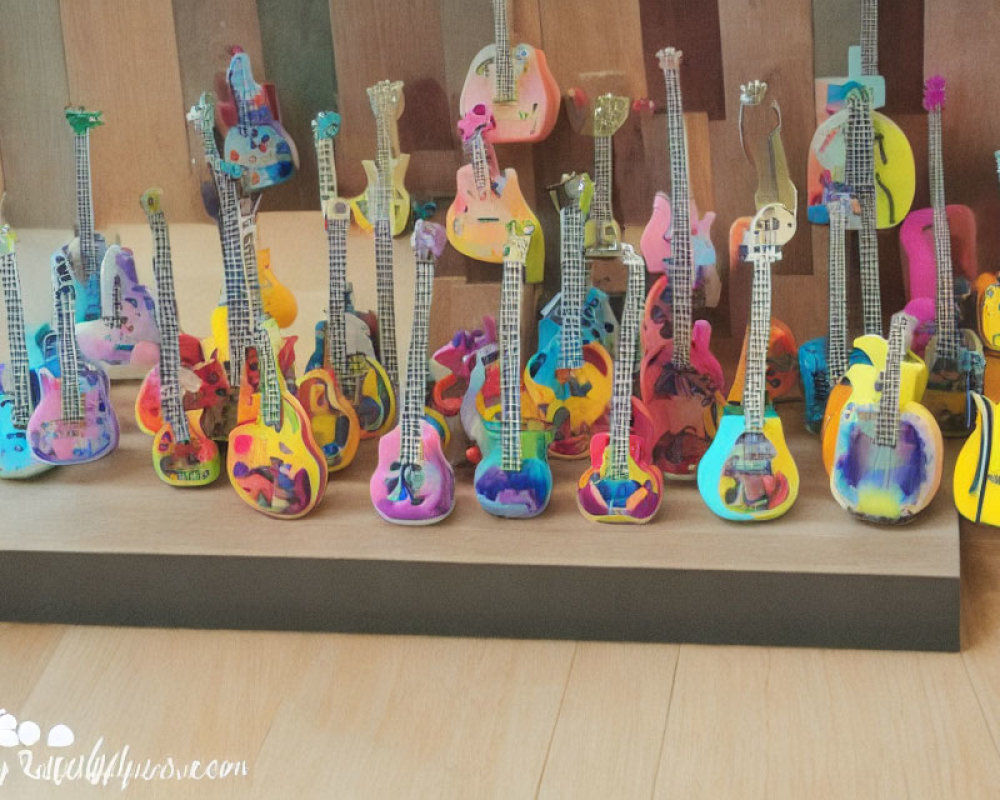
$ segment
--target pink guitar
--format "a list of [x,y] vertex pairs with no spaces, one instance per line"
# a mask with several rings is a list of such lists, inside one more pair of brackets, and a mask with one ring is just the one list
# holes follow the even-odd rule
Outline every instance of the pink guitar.
[[56,378],[45,368],[40,369],[41,399],[28,421],[28,440],[35,456],[46,463],[66,465],[89,462],[107,455],[117,447],[119,439],[119,423],[110,399],[110,385],[106,372],[80,358],[75,333],[75,295],[73,271],[62,250],[52,255],[52,270],[57,328],[60,377]]
[[490,109],[496,117],[497,127],[494,140],[500,143],[512,142],[539,141],[547,137],[555,125],[561,101],[560,90],[548,67],[544,53],[530,45],[522,43],[511,48],[508,15],[508,0],[492,0],[494,20],[495,42],[486,46],[475,56],[467,74],[460,99],[460,112],[463,117],[474,107],[481,104]]
[[437,431],[424,417],[424,400],[427,382],[427,344],[433,285],[434,263],[447,243],[443,226],[418,219],[412,239],[417,271],[414,314],[408,355],[402,414],[398,426],[380,439],[378,464],[370,482],[370,495],[376,511],[386,521],[403,525],[425,525],[441,521],[452,512],[455,501],[455,483],[453,469],[443,453],[441,438]]

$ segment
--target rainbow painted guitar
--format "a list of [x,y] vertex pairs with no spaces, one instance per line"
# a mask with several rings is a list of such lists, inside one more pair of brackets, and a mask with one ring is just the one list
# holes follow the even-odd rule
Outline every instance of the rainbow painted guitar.
[[370,495],[376,512],[388,522],[404,525],[423,525],[435,523],[449,516],[455,505],[455,479],[451,465],[445,457],[439,432],[424,418],[423,408],[427,384],[427,343],[433,287],[434,263],[446,245],[446,234],[442,226],[418,219],[412,239],[417,271],[414,312],[408,357],[402,414],[398,426],[380,439],[378,464],[370,482]]
[[619,351],[615,362],[610,433],[596,433],[591,440],[591,466],[579,479],[577,490],[577,504],[584,516],[598,522],[623,523],[645,523],[653,518],[660,507],[663,491],[662,474],[649,457],[651,446],[642,436],[630,434],[630,419],[636,399],[631,397],[638,331],[643,315],[643,301],[645,282],[645,264],[630,245],[624,244],[623,260],[628,270],[628,285],[619,337]]
[[69,262],[61,251],[56,251],[51,260],[54,295],[54,312],[57,328],[60,377],[55,377],[46,369],[40,369],[41,399],[29,418],[27,429],[30,447],[37,458],[48,463],[63,465],[85,463],[106,456],[117,447],[119,440],[119,423],[110,399],[110,385],[106,372],[81,359],[75,335],[75,293],[73,272]]
[[832,493],[839,504],[855,516],[870,522],[893,524],[908,522],[931,502],[940,484],[943,455],[941,433],[932,415],[907,392],[902,391],[901,368],[914,319],[899,311],[891,321],[886,367],[880,376],[857,377],[858,372],[875,372],[872,366],[857,363],[848,370],[854,390],[842,413],[830,482]]
[[560,90],[548,67],[544,52],[523,42],[512,47],[508,11],[508,0],[492,0],[495,41],[484,47],[474,58],[466,76],[460,99],[460,114],[464,117],[470,109],[482,104],[492,111],[497,121],[495,142],[535,142],[546,138],[555,126],[561,101]]
[[976,427],[963,446],[956,460],[953,481],[954,502],[959,513],[971,522],[1000,526],[1000,429],[997,425],[997,405],[991,399],[975,392],[972,396],[977,409]]

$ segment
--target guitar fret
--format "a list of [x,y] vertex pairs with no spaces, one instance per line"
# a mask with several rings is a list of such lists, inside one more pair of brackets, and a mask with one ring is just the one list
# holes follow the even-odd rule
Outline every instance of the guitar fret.
[[[7,393],[12,399],[11,419],[14,426],[20,429],[26,428],[31,412],[29,366],[20,283],[14,252],[12,250],[0,258],[0,276],[2,280],[7,321],[8,342],[12,374],[12,385]],[[10,231],[6,226],[0,230],[0,237],[7,237]]]
[[561,298],[561,345],[558,367],[562,369],[580,369],[583,365],[583,354],[581,321],[587,270],[584,255],[584,238],[583,215],[577,203],[560,208],[562,285]]
[[897,443],[900,417],[899,402],[901,363],[905,353],[909,317],[903,312],[897,312],[891,320],[885,369],[883,374],[881,394],[878,406],[878,415],[876,423],[876,444],[888,447],[895,447]]
[[[373,104],[376,123],[377,142],[376,163],[376,205],[373,224],[374,228],[379,347],[379,356],[391,384],[399,388],[399,373],[396,340],[393,272],[393,251],[390,215],[390,204],[392,180],[391,167],[391,139],[386,109],[382,106],[376,110]],[[389,83],[385,81],[368,90],[370,96],[374,97],[378,91],[386,91]]]
[[845,217],[846,213],[841,198],[837,197],[830,201],[827,206],[830,220],[830,233],[828,257],[829,331],[827,339],[828,386],[832,386],[840,381],[847,369],[848,363],[847,336],[847,303],[846,290]]
[[859,233],[859,248],[864,328],[866,334],[882,335],[882,322],[876,215],[875,177],[873,127],[871,115],[871,99],[867,90],[861,89],[853,92],[848,96],[848,158],[846,163],[845,178],[858,198],[861,208],[861,229]]
[[511,53],[507,0],[493,0],[494,26],[496,58],[494,64],[494,102],[501,103],[513,102],[516,98],[516,90]]
[[422,462],[421,429],[428,374],[427,355],[427,345],[430,307],[432,302],[434,261],[417,258],[414,310],[407,364],[407,377],[404,389],[404,408],[401,423],[401,463],[412,466]]
[[520,471],[522,464],[521,438],[520,367],[521,360],[520,337],[521,293],[523,278],[523,262],[507,256],[503,264],[500,323],[502,419],[501,468],[509,472]]
[[933,219],[933,228],[936,269],[935,329],[938,355],[944,358],[953,359],[959,357],[960,343],[954,312],[953,270],[951,250],[950,229],[946,212],[942,155],[942,120],[940,106],[928,112],[930,190]]
[[642,320],[645,289],[645,261],[627,244],[624,248],[623,259],[628,271],[627,289],[619,335],[618,353],[614,365],[611,430],[610,442],[612,461],[610,478],[615,481],[628,479],[628,457],[629,453],[632,389],[638,331]]
[[75,330],[75,291],[72,284],[61,285],[58,276],[54,274],[54,315],[57,321],[57,345],[60,368],[61,388],[61,418],[68,421],[80,421],[83,417],[79,380],[79,358]]
[[480,128],[468,142],[469,155],[473,170],[474,181],[478,192],[480,201],[484,199],[491,188],[491,180],[487,154],[482,130]]
[[250,321],[245,279],[246,268],[241,240],[240,223],[236,181],[220,174],[216,182],[220,200],[220,205],[224,270],[225,300],[227,308],[227,334],[229,341],[229,355],[228,374],[230,386],[240,386],[246,349],[250,342]]
[[93,223],[92,185],[90,162],[89,130],[74,135],[74,157],[76,169],[77,207],[78,232],[80,243],[84,283],[94,280],[99,273],[100,265],[97,260],[97,251]]
[[861,54],[863,76],[875,76],[878,72],[878,0],[863,0],[862,11]]
[[595,158],[595,170],[594,191],[589,216],[599,224],[613,221],[612,199],[613,153],[612,136],[594,136]]
[[754,268],[751,298],[751,316],[750,331],[747,353],[743,399],[745,428],[748,433],[763,433],[766,399],[765,375],[766,367],[766,356],[770,332],[771,312],[771,268],[775,258],[772,246],[758,244],[753,246],[756,251],[752,257]]
[[345,321],[346,307],[345,295],[347,254],[346,248],[348,219],[327,220],[327,229],[329,260],[329,307],[326,334],[326,347],[333,370],[347,392],[353,392],[355,380],[347,368],[346,327]]

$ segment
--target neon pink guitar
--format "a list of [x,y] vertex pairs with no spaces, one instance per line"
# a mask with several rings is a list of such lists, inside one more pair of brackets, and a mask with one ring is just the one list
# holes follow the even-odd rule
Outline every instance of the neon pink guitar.
[[561,101],[560,90],[548,67],[544,53],[530,45],[522,43],[511,48],[508,14],[508,0],[492,0],[494,20],[495,42],[486,46],[475,56],[467,74],[460,99],[460,112],[463,117],[475,106],[483,104],[496,116],[497,128],[494,140],[499,143],[512,142],[538,141],[547,137],[555,125]]
[[370,495],[376,511],[385,521],[405,525],[423,525],[435,523],[447,517],[454,508],[455,498],[454,472],[443,452],[441,438],[437,431],[424,417],[424,401],[427,383],[427,345],[433,285],[434,263],[444,249],[446,236],[443,226],[418,219],[411,242],[416,259],[415,303],[402,412],[399,424],[379,441],[378,464],[370,482]]

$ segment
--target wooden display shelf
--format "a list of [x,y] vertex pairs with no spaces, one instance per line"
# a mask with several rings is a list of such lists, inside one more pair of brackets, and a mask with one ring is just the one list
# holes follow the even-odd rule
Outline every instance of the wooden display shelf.
[[130,408],[135,382],[114,387],[123,430],[121,450],[93,464],[57,469],[28,482],[0,482],[0,614],[3,620],[145,626],[274,629],[485,636],[705,642],[895,649],[956,650],[959,646],[959,528],[947,481],[929,511],[910,526],[884,529],[856,522],[832,500],[818,458],[818,442],[802,430],[798,404],[782,406],[789,442],[803,476],[797,505],[783,519],[760,525],[727,524],[709,513],[693,484],[670,485],[657,520],[646,526],[607,526],[586,522],[575,508],[574,487],[583,462],[554,462],[555,490],[549,510],[534,521],[502,521],[486,515],[473,498],[470,468],[459,468],[457,509],[448,520],[429,528],[402,528],[380,521],[370,504],[367,485],[375,460],[375,442],[365,442],[354,466],[332,477],[322,504],[306,519],[282,523],[256,514],[238,499],[225,478],[202,490],[174,490],[159,482],[151,468],[150,440],[136,429]]

